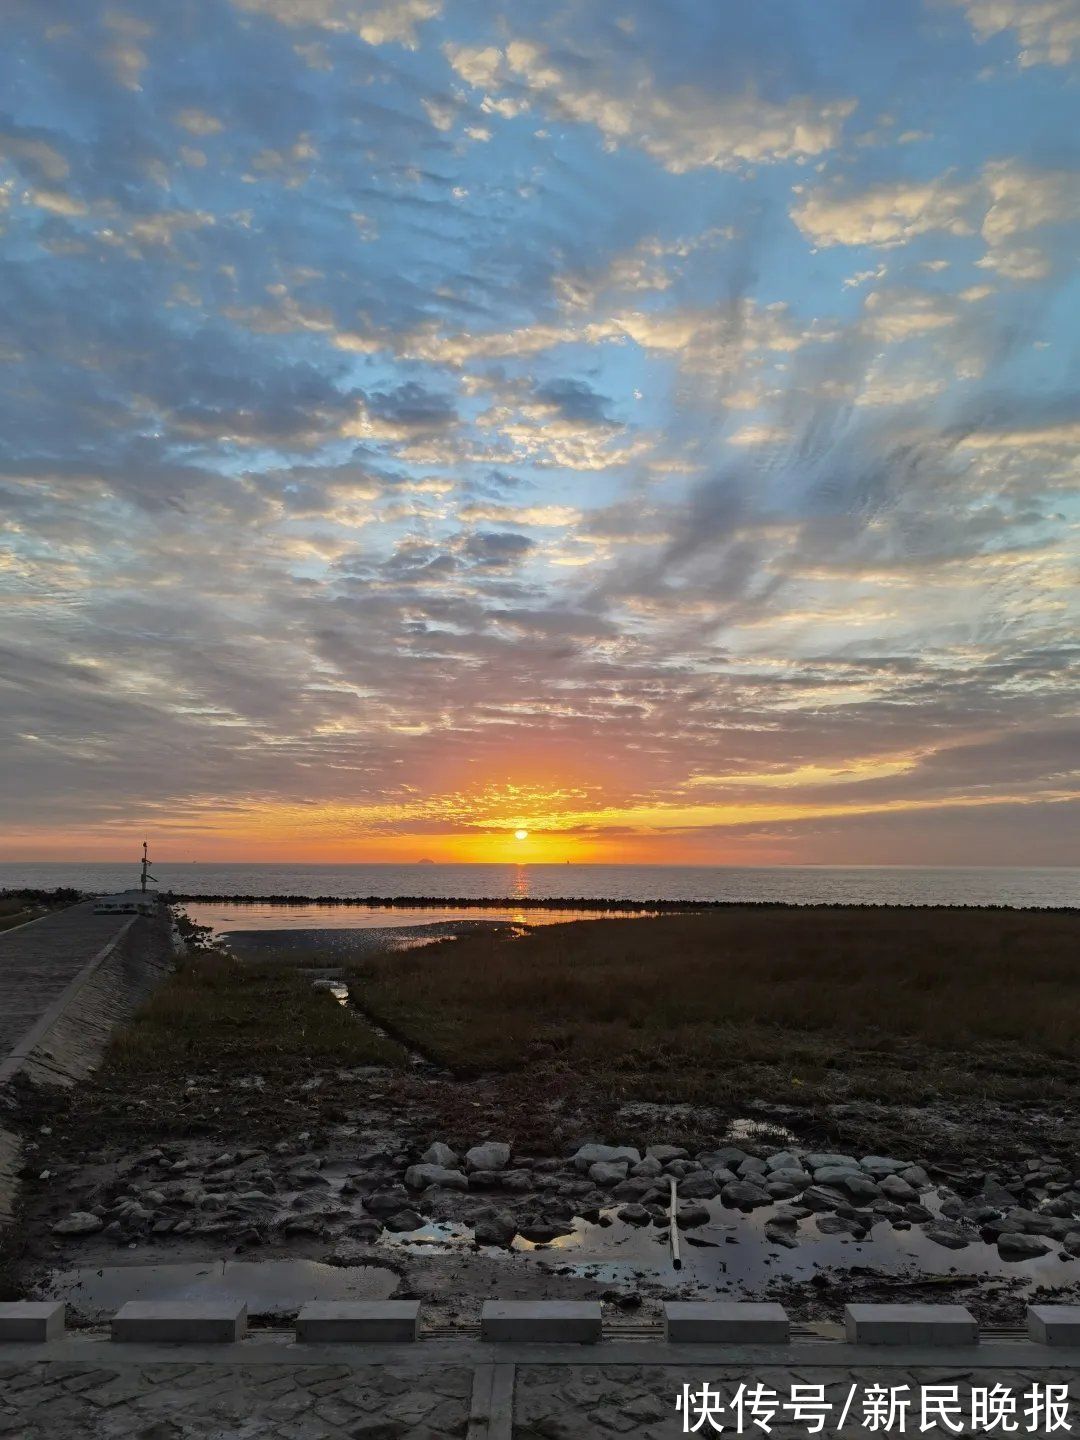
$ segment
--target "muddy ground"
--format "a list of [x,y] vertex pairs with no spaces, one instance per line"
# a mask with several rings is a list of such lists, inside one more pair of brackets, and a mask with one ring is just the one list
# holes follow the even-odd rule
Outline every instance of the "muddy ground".
[[[349,1293],[422,1297],[430,1324],[473,1324],[484,1298],[599,1297],[630,1321],[653,1317],[663,1298],[780,1298],[797,1321],[837,1321],[850,1299],[945,1299],[967,1303],[986,1325],[1016,1325],[1034,1298],[1075,1299],[1080,1286],[1080,1124],[1065,1108],[1004,1106],[979,1100],[911,1109],[881,1100],[813,1108],[748,1104],[737,1114],[702,1108],[596,1100],[585,1077],[555,1073],[455,1079],[416,1057],[410,1068],[311,1066],[244,1075],[176,1072],[150,1079],[104,1070],[76,1094],[20,1091],[7,1098],[26,1145],[22,1217],[6,1248],[4,1284],[9,1294],[62,1294],[89,1321],[126,1299],[193,1283],[189,1272],[140,1272],[138,1267],[300,1261],[265,1298],[263,1314],[288,1314],[334,1269]],[[678,1181],[682,1269],[673,1266],[666,1209],[671,1176]],[[622,1156],[578,1152],[589,1143],[628,1149]],[[412,1169],[427,1162],[442,1174]]]

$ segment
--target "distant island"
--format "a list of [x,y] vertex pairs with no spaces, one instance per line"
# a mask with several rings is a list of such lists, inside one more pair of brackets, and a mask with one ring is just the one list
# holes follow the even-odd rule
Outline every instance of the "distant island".
[[427,865],[436,864],[433,860],[427,857],[419,859],[416,863],[418,864]]

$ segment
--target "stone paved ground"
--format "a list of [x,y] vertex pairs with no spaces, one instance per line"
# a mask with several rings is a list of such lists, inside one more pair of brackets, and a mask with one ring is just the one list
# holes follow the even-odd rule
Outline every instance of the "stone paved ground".
[[466,1435],[473,1376],[471,1368],[403,1369],[387,1366],[355,1368],[345,1364],[260,1366],[170,1363],[102,1366],[47,1361],[22,1365],[0,1365],[0,1435],[6,1440],[325,1440],[353,1437],[357,1440],[437,1440]]
[[123,928],[131,916],[93,915],[91,901],[50,914],[26,926],[0,934],[0,1063],[57,999],[84,966]]
[[[455,1360],[370,1363],[370,1353],[340,1363],[252,1362],[236,1356],[227,1360],[184,1360],[172,1349],[160,1360],[113,1360],[109,1353],[82,1361],[50,1360],[0,1361],[0,1436],[5,1440],[343,1440],[609,1440],[665,1440],[685,1433],[768,1435],[787,1440],[814,1434],[849,1436],[879,1434],[1066,1436],[1080,1434],[1080,1370],[959,1365],[952,1367],[761,1365],[750,1367],[672,1364],[544,1363],[503,1363],[497,1346],[479,1361],[475,1352]],[[973,1391],[991,1392],[996,1386],[1017,1398],[1016,1412],[997,1411],[997,1423],[972,1423]],[[890,1396],[913,1398],[903,1423],[873,1423],[875,1386]],[[1033,1416],[1025,1412],[1033,1393],[1045,1407],[1048,1386],[1060,1387],[1064,1413],[1048,1421],[1045,1408]],[[746,1406],[740,1427],[733,1401],[738,1391],[758,1384],[765,1388],[757,1408]],[[924,1392],[941,1397],[945,1414],[922,1414],[919,1396]],[[696,1399],[686,1426],[675,1404],[685,1385]],[[800,1397],[810,1407],[800,1419],[784,1409]],[[699,1399],[708,1386],[705,1416]]]
[[[668,1440],[683,1433],[770,1436],[783,1440],[806,1437],[819,1416],[825,1416],[821,1435],[979,1434],[1080,1435],[1080,1377],[1075,1372],[1049,1371],[878,1368],[756,1367],[752,1370],[699,1366],[521,1366],[517,1370],[514,1440],[596,1440],[600,1437],[628,1436],[628,1440]],[[1066,1404],[1071,1431],[1028,1426],[1024,1398],[1034,1386],[1070,1386],[1072,1391]],[[971,1426],[972,1390],[987,1391],[998,1385],[1008,1388],[1018,1399],[1013,1431]],[[897,1410],[891,1430],[867,1425],[892,1399],[878,1401],[873,1387],[914,1399],[901,1430]],[[738,1411],[731,1402],[742,1385],[744,1395],[758,1383],[764,1388],[758,1405],[744,1404],[740,1432]],[[686,1385],[693,1395],[687,1430],[675,1403]],[[948,1424],[932,1409],[935,1393],[942,1399]],[[802,1402],[809,1404],[801,1418],[783,1407]],[[931,1410],[924,1416],[921,1406],[923,1392],[927,1395]],[[843,1409],[852,1396],[846,1421]]]

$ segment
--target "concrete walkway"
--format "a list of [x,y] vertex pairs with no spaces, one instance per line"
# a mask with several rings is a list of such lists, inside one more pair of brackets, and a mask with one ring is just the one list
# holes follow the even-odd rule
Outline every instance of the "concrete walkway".
[[131,922],[131,915],[94,915],[91,901],[49,914],[5,933],[0,931],[0,1066],[48,1013],[88,963]]
[[[610,1342],[595,1346],[487,1345],[467,1338],[382,1346],[300,1345],[284,1333],[259,1332],[238,1345],[160,1346],[113,1343],[103,1336],[79,1336],[43,1345],[0,1345],[0,1435],[25,1440],[97,1440],[363,1440],[587,1440],[622,1435],[634,1440],[664,1440],[683,1433],[773,1436],[896,1434],[1077,1434],[1080,1430],[1080,1352],[1059,1352],[1024,1342],[987,1343],[959,1350],[909,1351],[807,1341],[771,1347],[670,1346],[656,1341]],[[1011,1398],[1015,1427],[994,1428],[981,1419],[980,1406],[995,1405],[1008,1416]],[[883,1406],[892,1406],[892,1425],[882,1423]],[[763,1387],[752,1403],[746,1396],[755,1384]]]

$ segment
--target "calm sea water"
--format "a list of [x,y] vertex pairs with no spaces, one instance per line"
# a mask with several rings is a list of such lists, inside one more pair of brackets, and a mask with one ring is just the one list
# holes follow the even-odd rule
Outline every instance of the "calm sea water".
[[[1080,905],[1080,868],[775,867],[769,868],[596,865],[336,865],[159,863],[152,868],[161,889],[192,894],[272,896],[286,894],[313,897],[390,899],[394,897],[537,899],[731,901],[775,901],[798,904],[826,903],[1007,905],[1026,908]],[[138,865],[102,863],[0,863],[0,888],[72,886],[91,891],[117,890],[137,883]]]

